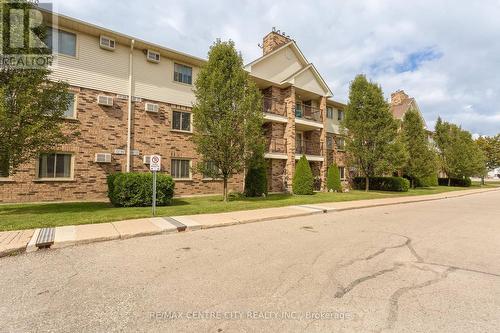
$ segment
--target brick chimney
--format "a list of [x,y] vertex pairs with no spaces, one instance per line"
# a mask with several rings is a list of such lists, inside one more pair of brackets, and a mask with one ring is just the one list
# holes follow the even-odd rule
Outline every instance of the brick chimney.
[[409,96],[403,91],[405,90],[399,90],[391,94],[391,104],[394,105],[398,105],[402,104],[403,101],[409,98]]
[[263,55],[265,55],[275,50],[285,44],[289,43],[291,40],[289,37],[283,34],[279,31],[275,31],[273,27],[273,31],[264,37],[263,42]]

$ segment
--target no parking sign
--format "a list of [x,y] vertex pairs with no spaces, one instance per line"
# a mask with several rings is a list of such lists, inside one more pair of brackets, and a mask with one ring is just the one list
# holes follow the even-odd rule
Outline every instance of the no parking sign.
[[157,155],[152,155],[150,161],[150,171],[156,172],[161,170],[161,156]]

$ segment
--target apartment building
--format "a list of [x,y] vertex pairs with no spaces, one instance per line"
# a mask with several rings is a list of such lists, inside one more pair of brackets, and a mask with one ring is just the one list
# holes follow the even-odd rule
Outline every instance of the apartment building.
[[[0,177],[0,202],[68,201],[79,200],[105,200],[107,196],[106,176],[114,172],[148,172],[149,155],[162,155],[162,171],[171,174],[176,182],[176,195],[196,195],[221,193],[223,182],[195,173],[191,168],[201,161],[191,139],[193,131],[191,107],[194,102],[193,83],[205,60],[68,17],[46,12],[45,19],[52,28],[50,35],[55,56],[52,79],[68,82],[74,99],[65,114],[66,122],[76,126],[81,135],[73,141],[42,154],[35,160],[22,166],[11,177]],[[268,142],[266,157],[269,165],[269,189],[273,192],[290,191],[296,161],[304,154],[308,159],[317,178],[317,190],[324,189],[327,166],[334,161],[340,166],[342,177],[347,178],[342,135],[339,125],[344,105],[330,99],[332,93],[313,65],[308,62],[294,41],[274,31],[264,37],[263,56],[245,67],[264,94],[263,110],[266,121],[264,128]],[[244,178],[242,174],[233,176],[229,184],[230,191],[242,191]]]

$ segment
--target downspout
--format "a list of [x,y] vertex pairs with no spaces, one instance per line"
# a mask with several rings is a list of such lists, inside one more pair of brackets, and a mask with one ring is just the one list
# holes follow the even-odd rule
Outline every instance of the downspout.
[[135,40],[132,39],[131,42],[129,60],[129,78],[128,101],[128,111],[127,134],[127,142],[126,155],[127,159],[126,164],[126,172],[129,173],[131,166],[131,144],[132,110],[132,105],[133,99],[132,95],[133,89],[133,55]]

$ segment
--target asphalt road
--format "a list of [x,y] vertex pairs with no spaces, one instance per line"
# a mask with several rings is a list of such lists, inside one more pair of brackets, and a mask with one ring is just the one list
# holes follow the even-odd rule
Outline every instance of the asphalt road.
[[0,259],[0,332],[23,332],[38,331],[69,332],[153,331],[164,332],[303,332],[376,332],[385,331],[408,332],[500,332],[500,191],[447,200],[347,211],[311,217],[258,223],[180,234],[167,235],[101,243]]

